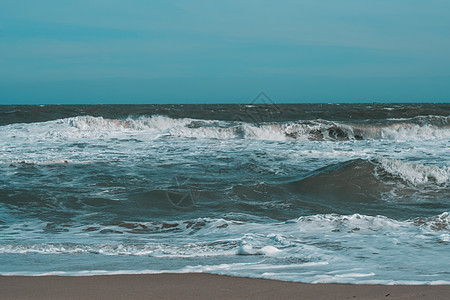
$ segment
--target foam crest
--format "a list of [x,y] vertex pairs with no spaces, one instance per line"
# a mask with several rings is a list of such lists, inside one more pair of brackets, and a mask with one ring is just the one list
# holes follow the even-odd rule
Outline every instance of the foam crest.
[[252,130],[246,130],[241,126],[234,126],[230,122],[226,122],[214,120],[203,120],[187,118],[171,118],[166,116],[157,115],[149,117],[129,118],[123,120],[109,119],[105,119],[101,117],[95,117],[87,116],[71,118],[64,120],[68,125],[81,131],[96,132],[148,132],[158,134],[158,136],[172,136],[186,138],[204,138],[227,139],[232,139],[241,136],[253,136]]
[[259,139],[274,140],[310,140],[314,141],[369,140],[429,140],[450,138],[450,126],[440,127],[428,124],[399,123],[380,125],[364,125],[346,124],[322,120],[316,120],[312,121],[303,121],[283,123],[264,124],[257,126],[249,127],[252,134],[246,136]]
[[450,130],[448,126],[440,127],[426,123],[420,124],[402,122],[383,125],[351,125],[323,120],[303,121],[280,123],[269,123],[254,124],[242,122],[190,119],[192,118],[173,118],[157,115],[152,117],[129,118],[125,120],[104,119],[100,117],[77,117],[68,119],[68,124],[81,130],[112,130],[125,131],[129,130],[146,131],[153,131],[179,137],[228,139],[239,138],[282,141],[287,140],[349,140],[372,139],[407,140],[438,139],[450,137]]
[[302,217],[298,218],[295,222],[300,230],[305,231],[336,232],[335,233],[341,232],[346,233],[368,233],[396,229],[410,225],[406,222],[396,221],[383,216],[369,216],[357,214],[349,215],[326,214],[324,215],[317,215]]
[[424,184],[429,183],[434,183],[440,185],[444,185],[449,182],[450,174],[450,168],[448,167],[429,166],[425,165],[412,163],[403,161],[385,158],[378,159],[379,164],[378,173],[386,172],[392,176],[397,177],[411,184],[416,185]]
[[445,232],[450,230],[450,216],[447,211],[439,215],[423,218],[417,218],[401,221],[395,220],[382,216],[372,216],[356,214],[350,215],[343,215],[331,214],[304,216],[294,220],[287,221],[287,223],[294,222],[299,230],[307,232],[337,233],[366,234],[372,234],[376,232],[381,232],[385,231],[392,232],[419,232],[431,234],[435,234],[438,232]]
[[136,119],[128,118],[124,120],[112,119],[106,119],[102,117],[83,116],[79,116],[62,120],[70,127],[76,128],[81,131],[89,131],[94,132],[99,131],[104,131],[108,132],[115,131],[121,132],[140,131],[147,131],[161,133],[167,133],[175,128],[184,128],[194,120],[186,118],[179,119],[175,119],[163,116],[141,117]]
[[[431,229],[435,231],[450,231],[450,215],[447,211],[437,216],[426,218],[417,218],[413,220],[414,224],[418,225],[419,226],[424,226]],[[449,240],[449,235],[447,234],[443,234],[442,237],[447,243]]]
[[431,125],[422,125],[424,126],[413,124],[394,124],[380,129],[380,137],[384,139],[397,140],[420,140],[441,139],[450,137],[450,130],[447,128],[439,128],[435,126]]
[[49,138],[71,138],[90,137],[97,138],[116,133],[137,132],[147,132],[156,134],[156,137],[163,136],[169,136],[190,138],[233,139],[249,139],[278,141],[297,140],[327,141],[344,140],[378,139],[397,140],[424,140],[450,138],[450,128],[442,118],[429,122],[414,120],[398,120],[394,123],[381,125],[368,125],[346,124],[324,120],[318,120],[287,122],[268,122],[259,124],[233,121],[206,120],[187,118],[175,118],[159,115],[152,116],[130,117],[123,120],[89,116],[80,116],[40,123],[7,125],[3,127],[9,129],[14,136],[20,136],[21,132]]

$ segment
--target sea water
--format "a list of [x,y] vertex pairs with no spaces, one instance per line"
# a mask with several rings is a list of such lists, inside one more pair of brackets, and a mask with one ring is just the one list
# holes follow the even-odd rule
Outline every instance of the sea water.
[[0,275],[74,275],[202,272],[312,283],[325,282],[395,284],[450,284],[450,104],[411,104],[283,105],[266,103],[247,105],[110,105],[86,106],[0,106]]

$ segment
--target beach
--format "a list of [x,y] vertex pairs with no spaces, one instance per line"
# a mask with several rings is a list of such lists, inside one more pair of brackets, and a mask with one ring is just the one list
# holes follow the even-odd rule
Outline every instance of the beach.
[[244,278],[200,273],[192,273],[188,274],[161,274],[143,275],[69,276],[1,276],[0,281],[1,299],[162,299],[295,299],[447,299],[450,292],[450,285],[361,285],[339,284],[308,284],[261,279]]

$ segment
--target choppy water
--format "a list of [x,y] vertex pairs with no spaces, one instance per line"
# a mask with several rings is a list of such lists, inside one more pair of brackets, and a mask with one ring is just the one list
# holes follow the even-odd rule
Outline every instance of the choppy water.
[[431,104],[277,105],[268,103],[261,105],[34,106],[0,106],[0,274],[58,274],[73,275],[127,273],[203,272],[306,282],[450,284],[450,104]]

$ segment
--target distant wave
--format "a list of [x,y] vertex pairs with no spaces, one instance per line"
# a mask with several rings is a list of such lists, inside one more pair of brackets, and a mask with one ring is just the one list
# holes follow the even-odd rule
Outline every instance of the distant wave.
[[399,140],[422,139],[450,138],[450,127],[449,123],[450,117],[432,116],[406,119],[381,125],[353,125],[323,120],[255,124],[236,121],[203,120],[184,118],[176,119],[163,116],[153,116],[134,119],[129,118],[125,120],[104,119],[100,117],[78,117],[67,119],[70,125],[83,130],[121,130],[156,131],[162,134],[181,137],[198,138],[210,138],[223,139],[242,138],[264,140],[276,140],[280,141],[287,140],[346,140],[379,139]]
[[104,137],[114,132],[148,132],[155,138],[167,136],[186,138],[219,139],[244,139],[282,141],[302,140],[319,141],[372,140],[421,140],[444,139],[450,138],[450,117],[436,116],[423,116],[405,119],[392,119],[386,120],[381,124],[349,124],[324,120],[302,120],[294,122],[272,122],[259,124],[237,121],[225,121],[184,118],[171,118],[166,116],[157,115],[149,117],[128,118],[123,120],[88,116],[81,116],[40,123],[6,125],[12,130],[29,132],[32,126],[36,134],[40,133],[48,138],[81,137]]

